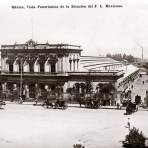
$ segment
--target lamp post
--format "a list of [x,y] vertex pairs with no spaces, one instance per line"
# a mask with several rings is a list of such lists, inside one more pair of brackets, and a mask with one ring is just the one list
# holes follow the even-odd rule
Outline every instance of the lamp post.
[[23,66],[22,63],[22,57],[20,60],[20,91],[19,95],[20,103],[22,103],[22,70]]

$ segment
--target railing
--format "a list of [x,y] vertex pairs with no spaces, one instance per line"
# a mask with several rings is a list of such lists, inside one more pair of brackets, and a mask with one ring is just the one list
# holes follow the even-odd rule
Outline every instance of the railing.
[[84,75],[91,75],[93,76],[97,75],[101,75],[102,77],[102,75],[113,76],[117,76],[115,75],[119,76],[125,73],[121,70],[122,71],[111,71],[107,70],[109,71],[97,71],[83,72],[68,72],[69,75],[81,75],[79,74]]
[[[61,75],[67,76],[70,75],[89,75],[94,76],[98,75],[97,76],[101,75],[112,76],[119,76],[125,73],[122,71],[111,71],[107,70],[109,71],[98,71],[82,72],[22,72],[22,75],[54,75],[52,76],[58,75],[56,76]],[[1,71],[1,74],[4,75],[21,75],[21,72],[15,72]]]
[[[22,75],[67,75],[67,73],[65,72],[22,72]],[[2,71],[1,74],[4,75],[2,74],[7,75],[21,75],[21,72],[6,72]]]

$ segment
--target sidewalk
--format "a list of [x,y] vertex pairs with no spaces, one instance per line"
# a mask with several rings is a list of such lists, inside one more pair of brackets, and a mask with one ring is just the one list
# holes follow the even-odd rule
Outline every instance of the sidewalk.
[[[15,102],[5,101],[7,106],[7,104],[10,104],[25,105],[30,105],[35,106],[34,103],[35,102],[24,102],[21,104],[17,103],[19,102],[13,101]],[[109,109],[120,110],[124,110],[127,108],[125,107],[121,107],[121,109],[117,109],[117,106],[101,106],[97,109]],[[83,105],[80,107],[80,105],[78,104],[72,104],[68,103],[68,107],[77,108],[84,108],[86,107]],[[139,107],[138,111],[148,111],[148,108],[145,108]],[[37,106],[41,106],[42,104],[42,102],[38,102]]]

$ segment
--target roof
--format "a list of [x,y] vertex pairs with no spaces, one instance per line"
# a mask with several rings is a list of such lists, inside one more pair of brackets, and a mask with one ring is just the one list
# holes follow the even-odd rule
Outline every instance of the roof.
[[131,75],[135,73],[140,70],[139,69],[139,68],[133,65],[127,65],[125,70],[124,71],[124,76],[122,78],[118,79],[118,84],[120,84],[120,83],[125,81],[125,79],[126,81],[128,77],[133,76]]
[[6,45],[1,45],[1,48],[4,49],[55,49],[53,48],[60,49],[73,49],[80,50],[81,52],[81,49],[82,51],[81,46],[68,44],[59,43],[55,44],[51,44],[47,42],[45,43],[38,43],[34,41],[31,39],[30,40],[22,44],[15,43],[10,45],[9,43],[9,45],[5,44]]
[[116,67],[116,65],[122,65],[122,63],[111,58],[105,57],[88,56],[87,56],[81,56],[80,59],[80,63],[79,70],[82,71],[99,71],[103,69],[101,68],[109,67],[113,66],[114,68],[114,70],[121,70],[121,69]]

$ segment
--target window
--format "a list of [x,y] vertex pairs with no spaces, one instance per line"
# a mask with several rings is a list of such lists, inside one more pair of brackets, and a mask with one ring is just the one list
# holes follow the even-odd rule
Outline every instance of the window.
[[11,63],[9,63],[9,71],[10,73],[13,72],[13,64]]
[[34,64],[33,63],[29,63],[29,72],[34,72]]
[[44,72],[44,63],[40,63],[40,72]]
[[51,66],[51,72],[56,72],[56,69],[55,64],[52,63]]

